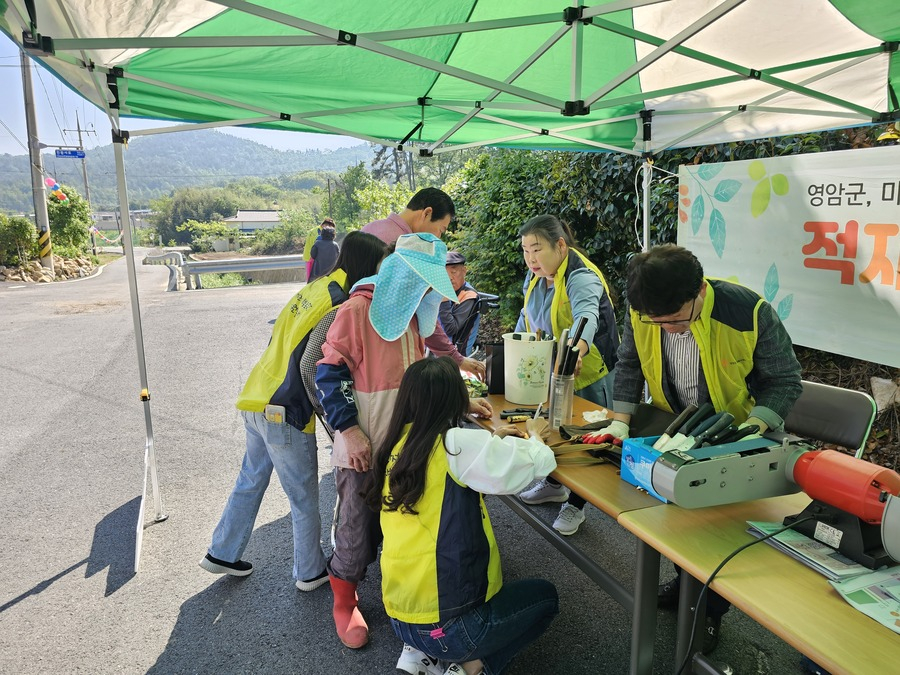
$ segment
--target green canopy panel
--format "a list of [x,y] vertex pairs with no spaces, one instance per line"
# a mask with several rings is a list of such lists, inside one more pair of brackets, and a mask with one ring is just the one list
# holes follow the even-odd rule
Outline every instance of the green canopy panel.
[[890,81],[900,73],[900,1],[887,0],[607,0],[588,5],[543,0],[313,1],[307,0],[139,0],[124,3],[117,0],[0,0],[0,28],[22,45],[24,31],[38,35],[28,51],[85,98],[107,110],[114,127],[120,115],[217,126],[238,125],[347,135],[393,145],[416,145],[426,154],[472,145],[654,153],[669,148],[861,125],[897,119],[900,106]]

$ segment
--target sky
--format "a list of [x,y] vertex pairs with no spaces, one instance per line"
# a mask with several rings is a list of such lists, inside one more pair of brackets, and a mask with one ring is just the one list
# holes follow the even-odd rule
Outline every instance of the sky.
[[[86,149],[112,142],[108,117],[98,108],[72,92],[69,88],[41,66],[33,62],[34,66],[32,70],[33,95],[35,103],[39,141],[49,146],[78,144],[76,126],[79,122],[82,129],[82,142]],[[19,49],[9,37],[0,32],[0,154],[22,155],[27,153],[27,137]],[[358,145],[363,142],[358,139],[335,135],[222,127],[217,130],[282,150],[333,149]],[[160,122],[135,120],[122,118],[122,128],[128,130],[157,128],[168,124]]]

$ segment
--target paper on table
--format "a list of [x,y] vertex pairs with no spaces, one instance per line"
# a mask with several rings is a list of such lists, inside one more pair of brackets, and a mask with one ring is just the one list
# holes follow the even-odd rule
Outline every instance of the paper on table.
[[[793,530],[787,530],[766,540],[768,544],[778,549],[822,574],[830,580],[851,578],[872,571],[853,561],[826,544],[819,542]],[[752,521],[748,521],[748,532],[757,537],[762,537],[783,527],[782,523]]]
[[893,567],[838,581],[829,582],[848,603],[861,612],[874,619],[896,633],[900,634],[900,566]]

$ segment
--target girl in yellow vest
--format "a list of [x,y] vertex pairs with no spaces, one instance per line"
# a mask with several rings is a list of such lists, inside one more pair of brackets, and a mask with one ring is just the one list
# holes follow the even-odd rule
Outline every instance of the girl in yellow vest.
[[[528,220],[519,231],[524,258],[528,270],[523,287],[525,302],[515,330],[532,332],[538,329],[558,339],[564,329],[570,329],[583,317],[588,319],[577,348],[580,353],[575,373],[575,394],[606,408],[612,409],[612,383],[619,338],[614,311],[606,281],[599,269],[577,248],[571,230],[554,215],[540,215]],[[564,502],[553,526],[561,535],[573,535],[584,520],[585,500],[549,477],[518,496],[527,504]]]
[[405,643],[396,669],[416,675],[500,674],[517,652],[542,634],[558,612],[558,595],[552,583],[538,579],[502,583],[500,559],[482,494],[513,494],[537,477],[544,477],[556,467],[553,451],[541,441],[547,434],[546,420],[530,420],[525,424],[529,437],[511,424],[492,433],[484,429],[459,428],[469,409],[469,397],[457,366],[449,356],[412,363],[404,375],[385,440],[373,457],[373,467],[364,492],[368,505],[379,513],[384,538],[381,558],[383,601],[395,632]]

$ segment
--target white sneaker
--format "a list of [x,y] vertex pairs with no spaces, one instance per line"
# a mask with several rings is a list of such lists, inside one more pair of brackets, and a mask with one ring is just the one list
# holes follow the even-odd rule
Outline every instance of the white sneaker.
[[551,502],[566,502],[569,497],[569,489],[561,485],[555,486],[549,483],[546,479],[543,479],[531,488],[519,494],[519,499],[526,504],[539,504]]
[[558,532],[563,535],[568,536],[576,533],[580,526],[585,520],[584,509],[579,509],[570,504],[564,504],[552,526]]
[[412,675],[443,675],[444,671],[437,659],[434,659],[423,652],[405,643],[396,667],[397,670],[406,672]]

